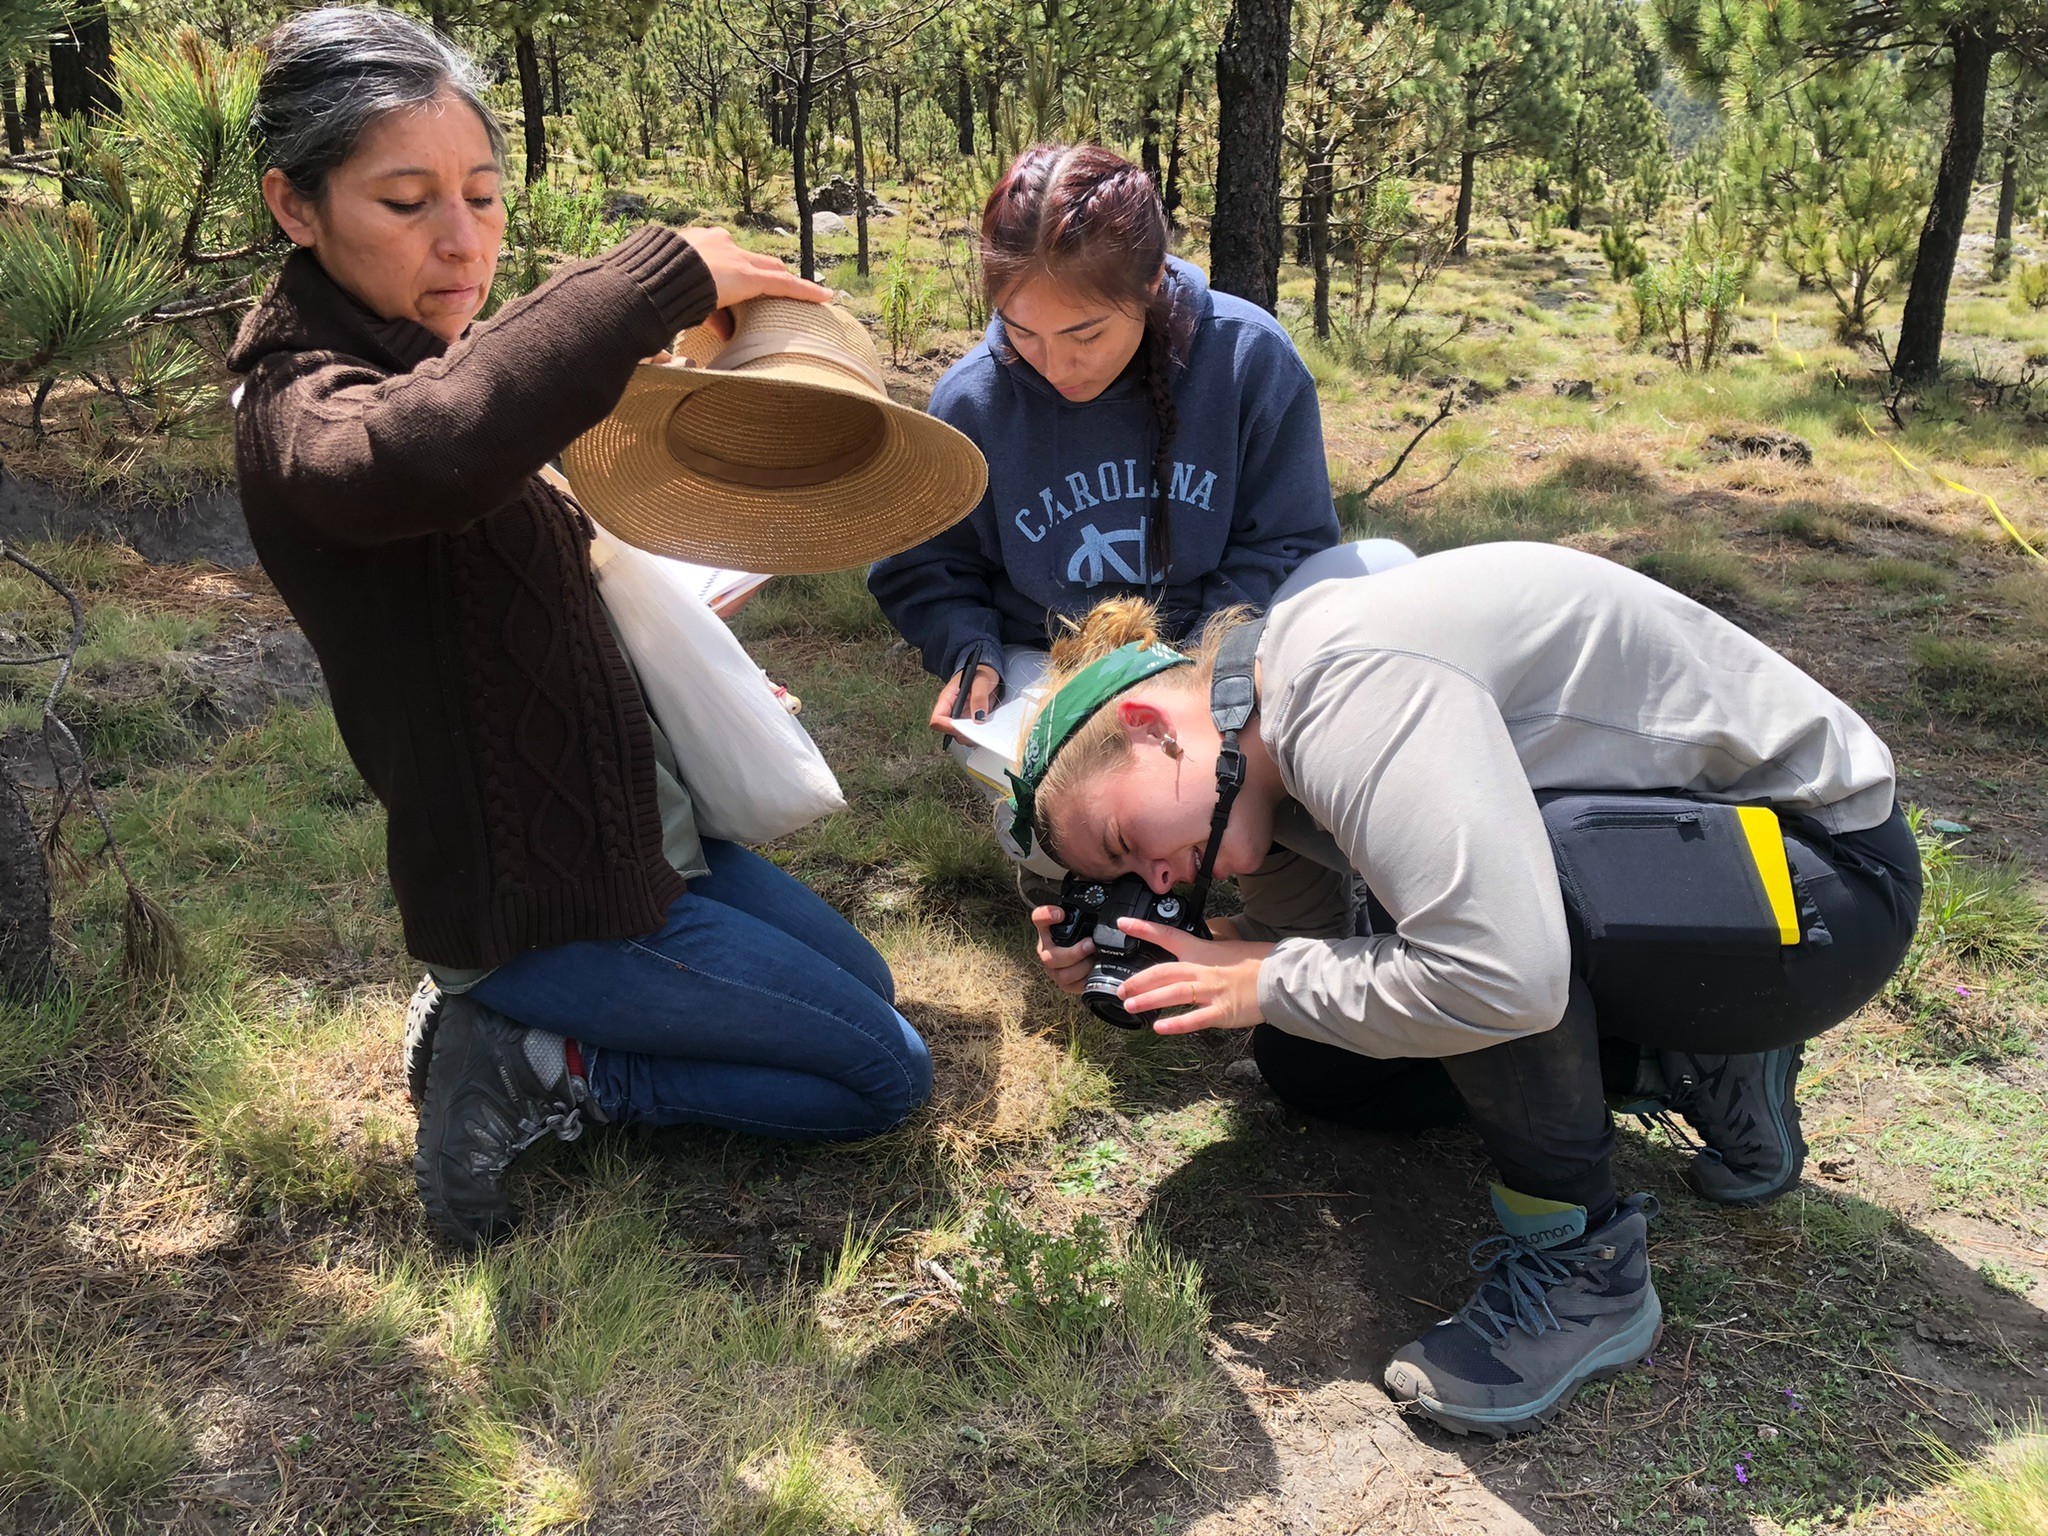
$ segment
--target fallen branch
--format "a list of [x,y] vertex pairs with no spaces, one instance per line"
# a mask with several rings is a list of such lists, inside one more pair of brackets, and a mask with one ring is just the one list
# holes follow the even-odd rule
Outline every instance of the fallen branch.
[[[1427,494],[1439,488],[1450,479],[1470,454],[1481,445],[1475,444],[1457,455],[1438,479],[1423,486],[1412,489],[1403,493],[1403,497],[1412,497]],[[1499,435],[1499,429],[1495,429],[1487,434],[1481,443],[1488,441]]]
[[1453,384],[1439,404],[1435,415],[1418,429],[1385,472],[1368,484],[1361,496],[1361,501],[1369,501],[1374,493],[1397,476],[1416,447],[1437,427],[1454,414],[1462,399],[1463,384]]

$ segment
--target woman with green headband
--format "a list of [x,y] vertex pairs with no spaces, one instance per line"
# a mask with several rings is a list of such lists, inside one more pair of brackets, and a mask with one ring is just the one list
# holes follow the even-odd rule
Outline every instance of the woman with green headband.
[[[1397,1353],[1384,1375],[1389,1392],[1453,1430],[1501,1435],[1547,1420],[1583,1382],[1627,1368],[1654,1345],[1662,1318],[1647,1259],[1648,1196],[1616,1197],[1608,1093],[1622,1094],[1693,1149],[1685,1181],[1709,1201],[1758,1205],[1797,1183],[1805,1154],[1794,1093],[1804,1042],[1861,1008],[1895,970],[1915,930],[1922,876],[1885,745],[1849,707],[1757,639],[1644,575],[1553,545],[1492,544],[1443,553],[1370,578],[1319,582],[1275,606],[1252,653],[1228,634],[1246,615],[1222,615],[1187,655],[1159,646],[1142,602],[1105,604],[1055,651],[1052,694],[1030,734],[1017,787],[1020,826],[1056,860],[1091,882],[1133,875],[1161,894],[1206,872],[1239,883],[1245,915],[1210,921],[1210,939],[1126,918],[1118,926],[1171,955],[1121,983],[1120,1003],[1162,1033],[1247,1027],[1259,1070],[1281,1099],[1311,1115],[1382,1130],[1412,1130],[1469,1116],[1496,1165],[1499,1236],[1473,1249],[1482,1283],[1464,1308]],[[1059,907],[1038,908],[1039,956],[1058,985],[1077,994],[1094,964],[1092,943],[1055,944]],[[1242,783],[1217,817],[1235,737]],[[1370,896],[1354,919],[1354,876]]]

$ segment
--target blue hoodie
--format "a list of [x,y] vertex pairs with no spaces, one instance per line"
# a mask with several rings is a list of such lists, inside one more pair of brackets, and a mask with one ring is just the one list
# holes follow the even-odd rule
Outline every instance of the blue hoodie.
[[[964,432],[989,460],[989,492],[966,521],[871,569],[869,588],[899,633],[920,649],[927,670],[949,679],[970,659],[1001,670],[1003,645],[1047,645],[1057,615],[1079,615],[1109,596],[1145,592],[1154,440],[1149,403],[1134,366],[1091,402],[1069,402],[1007,346],[1000,317],[991,320],[985,340],[950,369],[933,391],[928,412]],[[1177,637],[1218,609],[1241,602],[1265,607],[1274,589],[1304,558],[1339,539],[1314,384],[1287,334],[1270,314],[1234,296],[1212,293],[1199,269],[1169,257],[1167,273],[1178,315],[1192,318],[1192,334],[1172,386],[1180,427],[1169,451],[1170,561],[1163,592],[1152,587],[1168,631]]]

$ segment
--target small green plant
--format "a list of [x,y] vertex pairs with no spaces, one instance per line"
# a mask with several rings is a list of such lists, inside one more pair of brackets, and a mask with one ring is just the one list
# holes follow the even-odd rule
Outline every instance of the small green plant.
[[1941,1495],[1969,1529],[1990,1536],[2048,1536],[2048,1430],[2038,1413],[1980,1463],[1967,1462],[1943,1442],[1930,1439],[1929,1448],[1937,1472],[1947,1480]]
[[970,1256],[961,1266],[962,1305],[974,1320],[999,1333],[1049,1337],[1067,1345],[1080,1345],[1098,1336],[1113,1317],[1122,1269],[1111,1247],[1109,1230],[1099,1217],[1084,1216],[1062,1237],[1042,1233],[1027,1225],[1000,1194],[992,1198],[973,1227]]
[[1612,279],[1618,283],[1628,283],[1648,269],[1648,258],[1641,244],[1622,223],[1613,223],[1603,229],[1600,241],[1602,255],[1607,263]]
[[1558,242],[1556,231],[1556,216],[1548,205],[1540,205],[1535,209],[1530,228],[1530,238],[1533,249],[1546,252],[1556,249]]
[[1687,371],[1706,372],[1722,359],[1742,296],[1755,266],[1732,219],[1697,219],[1685,236],[1675,261],[1649,267],[1634,276],[1624,310],[1621,338],[1635,345],[1662,346]]
[[938,317],[941,295],[929,276],[912,266],[905,251],[890,259],[878,284],[882,325],[893,365],[901,366],[906,353],[914,354],[922,350]]
[[2014,271],[2009,302],[2013,309],[2022,313],[2037,312],[2048,308],[2048,262],[2023,264]]

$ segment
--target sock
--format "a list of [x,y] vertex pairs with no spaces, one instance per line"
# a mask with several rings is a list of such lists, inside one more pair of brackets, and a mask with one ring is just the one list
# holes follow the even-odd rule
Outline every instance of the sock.
[[565,1084],[569,1075],[566,1060],[566,1042],[564,1037],[538,1029],[527,1029],[522,1044],[527,1061],[545,1088],[552,1090]]

